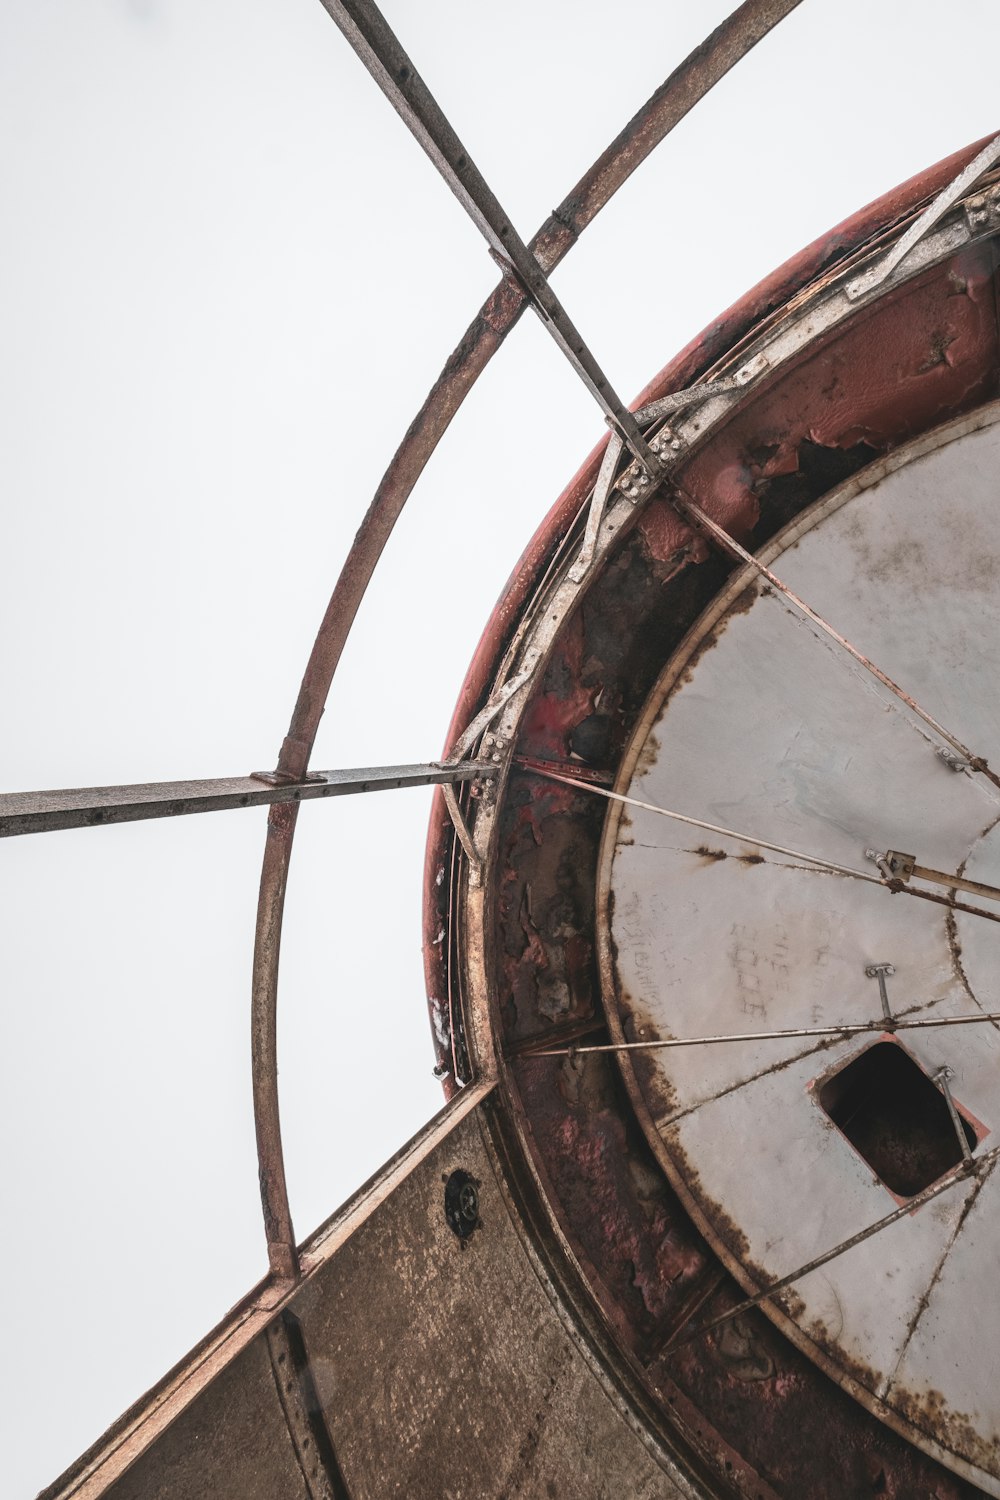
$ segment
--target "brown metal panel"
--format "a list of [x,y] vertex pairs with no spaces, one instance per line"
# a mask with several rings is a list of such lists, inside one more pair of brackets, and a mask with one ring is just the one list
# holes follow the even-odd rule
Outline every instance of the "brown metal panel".
[[144,1456],[105,1492],[109,1500],[201,1500],[226,1500],[308,1500],[309,1494],[282,1412],[265,1340],[259,1336],[212,1384]]
[[[680,1478],[669,1474],[631,1423],[624,1402],[598,1378],[580,1339],[572,1337],[537,1275],[503,1197],[481,1134],[482,1107],[464,1121],[303,1287],[291,1303],[301,1324],[319,1403],[352,1500],[457,1497],[593,1497],[616,1494],[635,1500],[695,1494]],[[461,1240],[445,1218],[445,1184],[455,1171],[464,1171],[477,1184],[479,1225]]]
[[[490,1097],[470,1088],[302,1248],[303,1280],[270,1321],[164,1426],[156,1397],[128,1432],[113,1431],[81,1473],[48,1493],[125,1500],[360,1500],[393,1498],[594,1500],[613,1493],[637,1500],[691,1500],[707,1492],[663,1447],[555,1288],[512,1201],[492,1146]],[[126,1472],[101,1484],[123,1440],[135,1456]],[[456,1172],[473,1193],[460,1202],[448,1189]]]

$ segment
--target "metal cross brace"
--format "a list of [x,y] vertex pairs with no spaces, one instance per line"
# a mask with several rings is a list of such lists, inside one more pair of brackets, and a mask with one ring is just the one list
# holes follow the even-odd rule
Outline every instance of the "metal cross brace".
[[544,271],[517,231],[376,5],[367,0],[322,0],[324,7],[480,231],[502,269],[525,291],[552,337],[600,405],[610,425],[653,479],[663,479],[665,468],[645,440],[634,415],[621,400],[552,289]]

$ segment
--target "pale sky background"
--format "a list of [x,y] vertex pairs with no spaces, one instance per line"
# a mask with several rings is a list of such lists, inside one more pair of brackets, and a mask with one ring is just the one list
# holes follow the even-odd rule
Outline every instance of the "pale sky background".
[[[0,789],[239,774],[274,764],[312,638],[359,519],[406,426],[497,275],[482,242],[316,0],[0,0],[2,474],[5,502]],[[252,934],[265,813],[259,810],[5,841],[0,847],[5,979],[0,1084],[5,1166],[3,1269],[8,1302],[2,1399],[4,1495],[27,1496],[48,1482],[265,1272],[249,1087],[248,1014]],[[555,278],[560,295],[623,396],[631,398],[689,338],[800,246],[905,177],[999,126],[1000,9],[988,0],[806,0],[667,140],[585,234]],[[420,878],[429,793],[403,792],[310,805],[300,817],[286,919],[278,1026],[285,1143],[296,1230],[302,1239],[438,1107],[420,962]],[[524,543],[603,430],[601,416],[537,322],[527,314],[466,404],[414,494],[370,593],[335,685],[314,758],[316,768],[434,758],[481,628]],[[736,1],[386,1],[386,15],[526,239],[649,93]]]

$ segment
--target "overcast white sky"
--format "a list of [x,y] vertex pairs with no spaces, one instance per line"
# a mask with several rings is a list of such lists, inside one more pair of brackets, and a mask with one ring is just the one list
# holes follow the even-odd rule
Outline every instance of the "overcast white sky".
[[[402,433],[496,275],[478,236],[315,0],[4,0],[0,7],[2,466],[5,508],[2,790],[234,774],[274,764],[312,637],[354,530]],[[0,848],[5,975],[0,1090],[5,1146],[3,1253],[8,1302],[3,1401],[5,1493],[23,1497],[51,1479],[265,1272],[249,1090],[248,1005],[252,931],[265,813],[257,811],[6,841]],[[700,328],[788,255],[883,190],[997,126],[999,10],[987,0],[807,0],[675,132],[584,236],[556,278],[561,296],[620,391],[629,398]],[[421,987],[419,887],[428,794],[412,792],[312,805],[300,818],[284,940],[279,1032],[286,1150],[297,1233],[305,1236],[439,1105]],[[479,631],[522,546],[603,429],[600,415],[534,320],[527,316],[477,387],[421,482],[391,544],[336,682],[313,762],[319,768],[434,757]],[[736,0],[467,3],[388,0],[386,14],[526,239],[643,100]]]

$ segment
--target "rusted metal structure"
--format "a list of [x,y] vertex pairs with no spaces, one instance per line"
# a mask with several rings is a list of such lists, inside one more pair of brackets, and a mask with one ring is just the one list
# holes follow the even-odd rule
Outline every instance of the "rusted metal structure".
[[[256,936],[252,1007],[254,1101],[270,1278],[48,1491],[47,1497],[142,1496],[937,1496],[1000,1495],[1000,1409],[994,1298],[967,1312],[961,1290],[990,1267],[996,1228],[998,1016],[990,948],[997,914],[997,776],[988,758],[1000,730],[990,676],[997,627],[991,481],[1000,413],[997,295],[1000,139],[961,152],[838,227],[757,288],[661,372],[631,409],[622,402],[546,279],[582,229],[677,120],[795,4],[749,0],[660,88],[528,246],[522,242],[376,9],[365,0],[323,3],[486,237],[504,276],[444,370],[377,491],[323,620],[275,771],[226,781],[19,795],[0,800],[0,834],[270,804]],[[482,637],[440,764],[310,774],[309,758],[331,681],[369,578],[415,480],[476,377],[526,307],[534,307],[603,410],[612,431],[546,517]],[[284,895],[299,803],[332,795],[437,782],[424,891],[427,994],[446,1108],[304,1246],[293,1235],[282,1160],[277,1084],[278,963]]]

